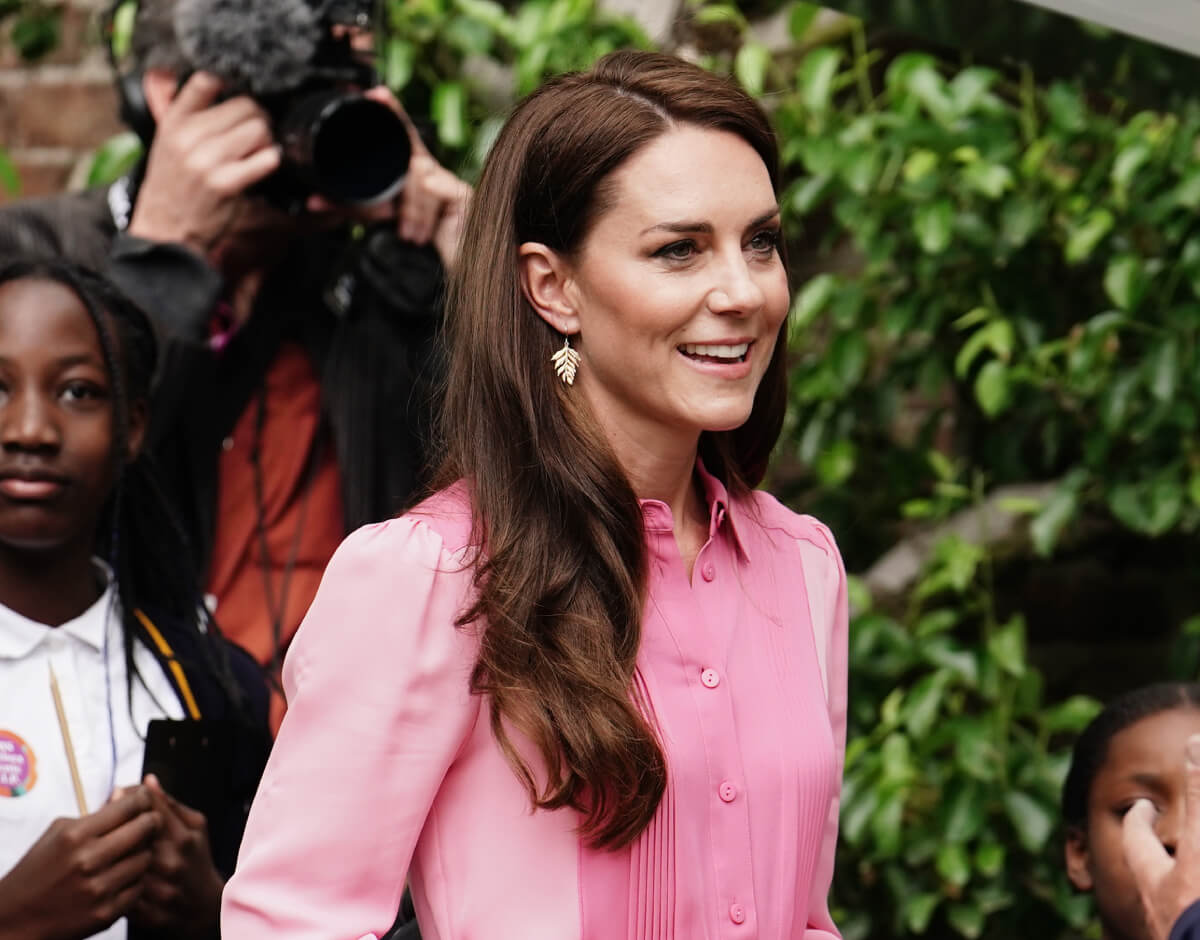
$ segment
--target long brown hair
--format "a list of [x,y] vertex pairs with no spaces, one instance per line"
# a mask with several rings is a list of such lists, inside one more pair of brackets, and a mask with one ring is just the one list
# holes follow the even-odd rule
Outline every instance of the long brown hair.
[[[446,454],[439,481],[466,480],[473,508],[477,600],[459,622],[485,625],[471,689],[489,695],[492,732],[538,808],[571,807],[583,813],[580,834],[595,846],[620,847],[632,841],[651,820],[665,789],[667,769],[656,735],[632,689],[648,569],[640,505],[628,479],[584,402],[556,379],[549,359],[562,340],[531,307],[521,289],[517,249],[523,242],[540,242],[568,257],[577,250],[612,195],[605,180],[632,155],[678,123],[729,131],[745,139],[761,156],[777,188],[775,138],[761,109],[734,84],[670,56],[623,50],[603,58],[590,72],[559,77],[524,100],[509,119],[488,157],[470,210],[448,306],[449,365],[441,435]],[[699,449],[707,467],[736,494],[760,482],[782,422],[786,399],[783,330],[747,423],[734,431],[703,434]],[[544,776],[514,747],[509,728],[528,736],[544,764]]]

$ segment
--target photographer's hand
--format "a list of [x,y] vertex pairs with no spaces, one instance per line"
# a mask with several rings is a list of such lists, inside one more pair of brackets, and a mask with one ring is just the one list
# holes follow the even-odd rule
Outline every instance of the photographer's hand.
[[247,188],[266,177],[279,166],[280,158],[267,115],[252,99],[242,96],[215,103],[222,87],[218,78],[199,71],[190,77],[159,118],[144,177],[130,223],[129,234],[150,240],[181,243],[206,259],[244,206],[243,194]]
[[[456,262],[461,235],[473,188],[438,163],[423,142],[399,102],[387,87],[378,86],[367,91],[366,96],[386,105],[397,113],[405,122],[412,146],[412,154],[404,186],[394,203],[373,207],[358,215],[366,219],[396,218],[398,236],[405,241],[420,245],[433,244],[447,270],[451,270]],[[309,199],[308,208],[313,211],[327,211],[335,207],[318,195]]]

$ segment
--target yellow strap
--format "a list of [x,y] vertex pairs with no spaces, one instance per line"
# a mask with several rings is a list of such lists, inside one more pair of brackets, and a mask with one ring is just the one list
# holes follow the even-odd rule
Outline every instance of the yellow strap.
[[175,657],[173,651],[159,630],[143,611],[135,608],[134,614],[145,628],[157,646],[162,655],[167,659],[169,667],[177,683],[189,715],[193,719],[201,719],[201,714],[189,684],[181,666]]

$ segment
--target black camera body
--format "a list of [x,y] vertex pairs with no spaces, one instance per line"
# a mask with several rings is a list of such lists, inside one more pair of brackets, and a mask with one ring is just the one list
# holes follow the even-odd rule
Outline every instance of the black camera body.
[[[411,156],[411,143],[405,122],[392,108],[363,94],[379,82],[369,58],[355,47],[355,38],[372,28],[373,0],[141,0],[145,3],[173,3],[175,35],[191,71],[209,71],[225,82],[225,97],[247,94],[255,99],[269,115],[283,157],[280,169],[253,190],[286,211],[300,212],[313,193],[342,206],[369,206],[392,198],[402,187]],[[121,71],[110,34],[109,45],[124,120],[149,147],[156,129],[144,96],[141,71]],[[118,0],[108,15],[109,34],[113,33],[118,11],[131,0]]]

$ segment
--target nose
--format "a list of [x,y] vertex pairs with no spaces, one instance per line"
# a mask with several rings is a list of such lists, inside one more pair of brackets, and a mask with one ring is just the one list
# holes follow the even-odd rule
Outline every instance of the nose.
[[719,275],[709,294],[708,307],[716,314],[745,317],[757,312],[765,305],[765,294],[741,250],[720,266]]
[[6,451],[56,452],[61,442],[61,434],[51,406],[38,394],[20,390],[10,391],[0,410],[0,442]]

